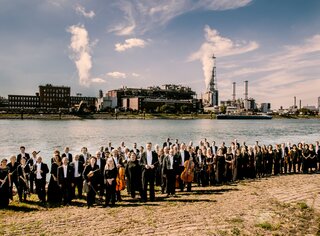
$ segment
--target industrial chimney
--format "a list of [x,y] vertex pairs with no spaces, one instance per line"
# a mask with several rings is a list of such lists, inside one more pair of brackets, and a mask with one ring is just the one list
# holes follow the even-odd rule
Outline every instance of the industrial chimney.
[[296,96],[294,96],[294,108],[298,107],[296,105]]
[[233,90],[232,97],[233,102],[237,101],[236,100],[236,82],[233,82],[232,87],[232,92]]
[[248,100],[248,81],[244,81],[245,90],[244,93],[244,99],[247,100]]
[[302,107],[302,102],[300,98],[299,103],[299,109],[303,108]]

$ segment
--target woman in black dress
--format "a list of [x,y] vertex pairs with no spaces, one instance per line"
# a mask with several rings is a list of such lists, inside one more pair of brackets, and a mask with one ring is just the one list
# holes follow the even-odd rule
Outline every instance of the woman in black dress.
[[14,184],[18,192],[19,192],[18,172],[18,167],[21,165],[17,162],[16,161],[16,156],[12,156],[10,157],[10,161],[7,165],[8,169],[9,167],[10,178],[9,195],[10,199],[13,200],[13,184]]
[[9,169],[7,166],[7,161],[8,160],[4,159],[1,161],[0,170],[0,208],[4,208],[8,206],[9,202],[9,193],[10,189],[9,188],[10,178],[9,173]]
[[48,202],[54,204],[60,204],[62,200],[62,195],[61,190],[58,184],[58,177],[57,179],[58,171],[58,167],[61,166],[61,157],[56,153],[52,159],[51,169],[50,173],[51,175],[48,186],[47,197]]
[[314,149],[313,144],[309,144],[309,154],[310,152],[309,164],[310,172],[314,173],[315,171],[316,173],[317,167],[317,159],[316,154]]
[[130,156],[131,160],[128,163],[126,167],[126,175],[130,184],[131,188],[131,197],[135,199],[136,191],[139,191],[141,197],[142,195],[142,170],[136,155],[133,151]]
[[277,144],[275,149],[274,152],[274,175],[280,175],[281,166],[281,162],[282,154],[278,144]]
[[264,164],[263,157],[262,153],[261,148],[260,146],[255,146],[255,161],[256,169],[256,173],[259,179],[260,178],[264,176]]
[[273,167],[274,157],[274,151],[272,145],[268,145],[268,147],[267,152],[265,158],[266,156],[266,162],[267,172],[266,170],[267,176],[271,176]]
[[304,174],[308,173],[310,158],[311,155],[310,154],[309,146],[306,144],[305,143],[304,149],[302,151],[302,170]]
[[253,147],[249,147],[248,150],[248,177],[254,179],[256,177],[255,166],[255,159]]
[[[106,190],[105,207],[109,206],[110,200],[112,205],[113,206],[115,206],[116,188],[117,168],[115,167],[114,162],[112,158],[108,158],[106,164],[104,171],[104,181]],[[131,195],[133,190],[131,184]],[[132,161],[129,161],[128,166],[129,164]]]
[[207,174],[209,182],[209,185],[213,186],[215,182],[215,173],[214,156],[210,148],[209,147],[206,151],[206,158],[207,170]]
[[[29,194],[28,179],[28,177],[30,173],[30,166],[26,163],[26,159],[22,158],[21,157],[20,164],[21,164],[18,168],[18,175],[19,189],[18,193],[19,197],[19,201],[22,202],[22,200],[26,201],[27,194]],[[23,200],[22,198],[23,196]]]
[[225,155],[223,153],[223,149],[219,148],[217,152],[217,154],[215,158],[216,162],[216,181],[218,184],[222,184],[224,182],[225,166]]
[[226,180],[227,182],[231,182],[232,180],[232,167],[233,157],[232,148],[230,147],[228,147],[226,155],[226,162],[225,169],[226,167],[226,172],[225,177],[226,175]]

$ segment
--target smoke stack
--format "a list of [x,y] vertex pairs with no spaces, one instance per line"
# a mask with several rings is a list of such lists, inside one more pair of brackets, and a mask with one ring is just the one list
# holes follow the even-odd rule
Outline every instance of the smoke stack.
[[294,108],[298,107],[296,105],[296,96],[294,96]]
[[244,81],[245,90],[244,95],[244,99],[247,100],[248,100],[248,81]]
[[302,102],[300,98],[299,103],[299,109],[303,108],[302,107]]
[[103,96],[103,91],[101,90],[99,90],[99,98],[102,98]]
[[232,98],[234,102],[236,99],[236,82],[233,82],[232,85],[232,91],[233,89]]

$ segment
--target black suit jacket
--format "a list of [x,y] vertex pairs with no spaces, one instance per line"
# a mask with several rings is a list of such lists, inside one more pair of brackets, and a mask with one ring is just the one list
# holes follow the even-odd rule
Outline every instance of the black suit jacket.
[[[191,159],[190,158],[190,153],[188,151],[184,150],[184,161]],[[177,157],[178,155],[179,161],[179,165],[184,165],[184,163],[182,163],[182,158],[181,153],[179,150]]]
[[[22,159],[22,154],[21,153],[17,155],[17,161],[20,165],[21,157]],[[25,157],[24,157],[26,160],[27,162],[30,158],[30,155],[27,153],[25,153]]]
[[[68,159],[69,163],[71,163],[73,159],[72,158],[72,154],[70,153],[68,153]],[[61,157],[63,158],[67,156],[66,152],[65,154],[64,152]]]
[[163,148],[168,146],[169,148],[172,144],[170,141],[169,143],[169,147],[167,142],[166,142],[163,143]]
[[[169,155],[167,155],[164,157],[163,164],[163,174],[165,174],[166,175],[171,166],[171,164],[170,160]],[[179,174],[179,159],[177,155],[174,155],[173,158],[173,170],[176,175]]]
[[147,153],[146,151],[142,153],[140,161],[140,165],[142,166],[142,172],[147,171],[145,170],[155,171],[157,166],[158,166],[159,162],[158,160],[158,156],[156,152],[152,151],[152,160],[151,164],[155,166],[153,169],[146,169],[146,167],[144,167],[148,164],[147,161]]
[[64,169],[63,165],[62,165],[58,167],[58,171],[57,175],[58,179],[58,184],[61,185],[67,185],[71,184],[72,181],[74,176],[74,170],[72,166],[71,165],[67,165],[67,178],[64,178]]
[[[83,172],[84,169],[83,162],[79,161],[78,162],[78,173],[81,177]],[[75,170],[75,163],[73,162],[69,164],[71,165],[69,166],[72,166],[73,170]]]
[[[42,179],[42,180],[46,180],[46,174],[49,173],[49,169],[47,165],[48,164],[42,163],[41,164],[41,169],[43,172],[41,173]],[[35,163],[34,166],[33,171],[36,177],[37,173],[37,163]]]

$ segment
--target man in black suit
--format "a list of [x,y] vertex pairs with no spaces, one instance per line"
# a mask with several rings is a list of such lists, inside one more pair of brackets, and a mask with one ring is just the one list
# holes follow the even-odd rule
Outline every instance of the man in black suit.
[[30,155],[27,153],[25,153],[25,147],[23,146],[20,147],[20,152],[17,156],[17,162],[20,163],[21,158],[24,158],[27,162],[30,158]]
[[84,165],[84,166],[88,164],[89,164],[89,160],[91,156],[92,155],[88,153],[88,151],[87,147],[82,147],[81,152],[81,154],[79,156],[79,161],[81,161]]
[[170,138],[167,138],[166,142],[163,143],[163,148],[166,147],[170,148],[170,147],[172,143],[170,142]]
[[45,189],[46,181],[46,175],[49,171],[47,164],[43,163],[42,161],[42,157],[38,156],[40,157],[37,157],[37,161],[34,166],[33,171],[35,175],[35,179],[36,191],[40,201],[43,202],[47,201],[46,200],[46,193]]
[[147,190],[149,184],[150,197],[150,200],[153,201],[155,200],[154,181],[155,183],[155,171],[158,164],[158,156],[155,152],[151,150],[152,145],[151,141],[146,144],[146,151],[142,153],[140,163],[142,167],[142,174],[143,194],[144,196],[142,197],[143,201],[147,201]]
[[77,188],[78,192],[78,198],[80,199],[82,198],[83,180],[82,174],[84,169],[83,162],[79,161],[79,155],[75,155],[73,159],[73,162],[69,164],[73,167],[73,177],[72,194],[72,198],[75,198],[75,188]]
[[[185,161],[189,160],[190,159],[190,155],[188,151],[186,150],[186,146],[183,142],[180,147],[180,151],[181,152],[177,153],[179,162],[179,174],[178,172],[179,178],[179,187],[181,191],[183,191],[185,186],[185,183],[181,180],[180,176],[181,174],[184,170],[184,165]],[[191,183],[188,183],[188,190],[191,189]]]
[[66,157],[68,158],[68,162],[71,163],[73,159],[72,156],[72,155],[73,154],[69,153],[69,147],[65,147],[64,152],[61,157],[63,158]]
[[216,143],[217,142],[213,141],[211,147],[210,146],[213,155],[216,156],[216,155],[218,148],[216,145]]
[[40,152],[33,151],[32,153],[32,157],[30,158],[28,162],[27,162],[30,168],[29,185],[30,183],[30,193],[34,193],[34,185],[36,176],[33,169],[35,164],[36,164],[37,160],[37,154]]
[[71,199],[73,177],[74,171],[71,165],[68,164],[68,157],[64,157],[62,160],[62,164],[58,169],[58,176],[57,174],[58,180],[58,185],[60,186],[62,194],[63,202],[64,205],[67,205],[71,203],[72,197]]
[[99,182],[100,170],[98,165],[96,165],[96,158],[94,157],[90,157],[89,164],[87,165],[86,166],[83,172],[83,177],[86,181],[88,185],[87,202],[88,209],[91,205],[92,207],[95,201],[96,192],[100,184]]
[[102,159],[102,154],[99,150],[97,153],[96,151],[96,159],[97,159],[96,163],[99,167],[101,175],[99,177],[100,183],[99,192],[99,196],[101,202],[104,194],[104,177],[103,175],[106,163],[106,161],[103,157]]
[[179,176],[179,159],[177,155],[174,155],[173,150],[174,149],[170,149],[169,152],[169,154],[164,157],[163,164],[163,174],[166,180],[166,187],[167,197],[169,197],[171,195],[175,195],[175,187],[176,177]]

